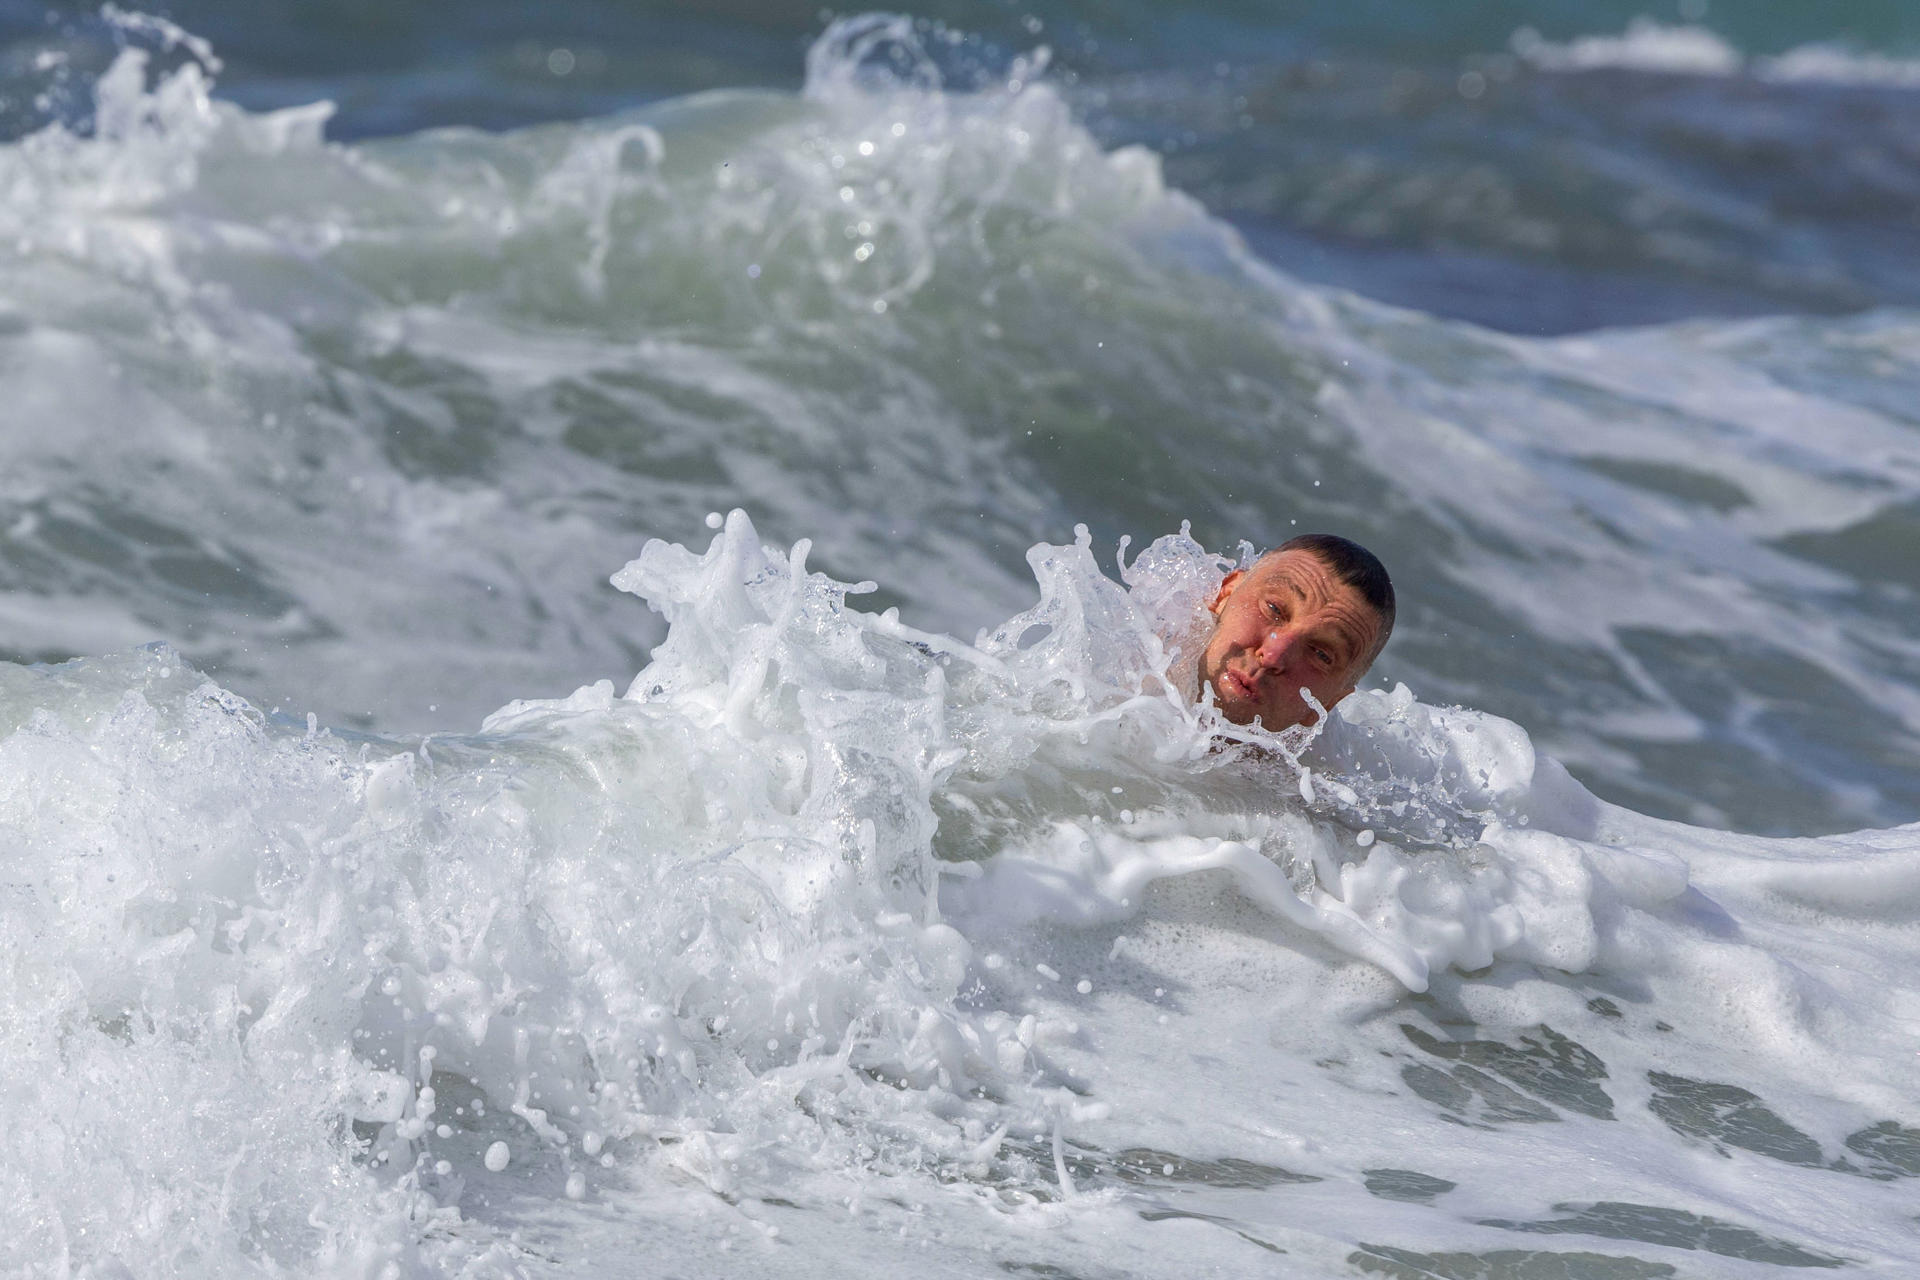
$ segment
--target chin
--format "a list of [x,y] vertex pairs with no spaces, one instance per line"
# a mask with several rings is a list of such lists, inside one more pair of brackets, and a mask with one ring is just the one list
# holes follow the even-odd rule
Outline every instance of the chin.
[[1216,700],[1223,717],[1231,723],[1242,726],[1251,724],[1260,717],[1258,708],[1238,701],[1231,701],[1216,691]]
[[1293,712],[1275,712],[1264,714],[1256,713],[1248,719],[1258,718],[1261,726],[1270,732],[1278,733],[1286,729],[1311,725],[1316,718],[1311,710],[1303,706]]

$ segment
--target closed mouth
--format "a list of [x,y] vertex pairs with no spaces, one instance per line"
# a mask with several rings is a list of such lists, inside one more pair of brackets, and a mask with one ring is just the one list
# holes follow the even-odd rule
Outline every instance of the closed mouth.
[[1219,683],[1222,687],[1221,692],[1243,700],[1251,701],[1256,698],[1255,688],[1252,682],[1239,673],[1227,668],[1223,672]]

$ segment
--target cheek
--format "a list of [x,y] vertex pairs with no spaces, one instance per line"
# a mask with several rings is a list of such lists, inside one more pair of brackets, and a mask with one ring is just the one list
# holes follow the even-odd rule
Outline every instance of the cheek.
[[1202,653],[1202,659],[1204,664],[1216,664],[1235,651],[1238,646],[1233,620],[1229,616],[1217,624]]
[[1313,682],[1309,685],[1315,697],[1323,707],[1331,708],[1351,690],[1340,678],[1330,676]]

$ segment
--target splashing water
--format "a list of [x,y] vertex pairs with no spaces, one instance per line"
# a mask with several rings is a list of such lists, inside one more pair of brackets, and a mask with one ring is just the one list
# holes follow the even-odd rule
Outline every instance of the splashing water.
[[[837,22],[809,55],[806,92],[704,94],[614,118],[490,136],[451,130],[347,147],[323,141],[326,105],[255,115],[210,97],[211,50],[123,15],[141,37],[97,84],[92,118],[0,144],[0,344],[11,417],[0,483],[0,715],[0,1270],[60,1276],[572,1274],[666,1256],[680,1275],[1270,1272],[1407,1275],[1750,1275],[1759,1266],[1913,1266],[1909,1178],[1920,1174],[1912,992],[1915,829],[1772,841],[1641,817],[1587,788],[1681,815],[1807,832],[1909,813],[1917,710],[1902,543],[1913,503],[1911,315],[1709,323],[1546,341],[1505,337],[1304,287],[1253,258],[1140,148],[1102,151],[1031,56],[962,91],[944,77],[937,30],[884,16]],[[1349,696],[1316,732],[1248,733],[1192,701],[1219,544],[1295,520],[1353,529],[1394,564],[1405,603],[1384,686]],[[782,551],[736,511],[702,552],[656,539],[613,580],[659,616],[598,585],[615,548],[750,505]],[[1169,527],[1196,521],[1101,574],[1093,535]]]
[[[737,511],[702,556],[659,541],[615,577],[665,615],[668,637],[623,697],[607,682],[493,715],[479,734],[402,743],[348,738],[264,716],[160,648],[58,668],[0,668],[0,829],[6,833],[7,1266],[223,1274],[257,1266],[485,1274],[533,1264],[490,1228],[503,1185],[556,1198],[659,1194],[682,1179],[736,1202],[815,1206],[854,1176],[942,1200],[936,1217],[1103,1214],[1137,1203],[1139,1153],[1246,1147],[1215,1132],[1241,1112],[1144,1102],[1173,1062],[1154,1065],[1172,1009],[1230,1101],[1287,1061],[1312,1083],[1310,1110],[1336,1095],[1395,1122],[1346,1130],[1363,1158],[1294,1103],[1261,1112],[1311,1180],[1354,1178],[1398,1130],[1560,1117],[1599,1126],[1642,1104],[1635,1077],[1654,1082],[1651,1109],[1671,1130],[1773,1156],[1748,1217],[1780,1195],[1826,1195],[1827,1183],[1870,1207],[1881,1182],[1826,1170],[1827,1135],[1907,1132],[1893,1121],[1914,1083],[1899,1029],[1914,1014],[1889,971],[1911,960],[1887,904],[1914,894],[1910,835],[1775,844],[1651,822],[1594,801],[1521,734],[1487,715],[1431,708],[1398,694],[1356,693],[1324,734],[1232,744],[1177,685],[1200,604],[1223,564],[1178,534],[1127,567],[1128,588],[1101,577],[1087,542],[1034,549],[1040,603],[969,645],[846,602],[849,587],[765,548]],[[1814,1157],[1781,1156],[1725,1127],[1731,1111],[1770,1117]],[[1687,1187],[1692,1161],[1644,1120],[1630,1151]],[[1795,1248],[1834,1247],[1812,1216],[1793,1214]],[[1233,1044],[1286,1011],[1266,1047]],[[1551,1152],[1499,1140],[1526,1167]],[[1307,1231],[1322,1253],[1347,1229]],[[1769,1108],[1817,1117],[1810,1134]]]

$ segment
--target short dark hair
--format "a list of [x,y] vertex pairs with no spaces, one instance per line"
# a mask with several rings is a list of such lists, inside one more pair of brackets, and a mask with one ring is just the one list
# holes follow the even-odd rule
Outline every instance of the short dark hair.
[[1314,555],[1342,582],[1354,588],[1379,617],[1380,631],[1371,651],[1365,655],[1365,665],[1369,667],[1383,649],[1393,628],[1396,612],[1395,594],[1388,571],[1377,556],[1356,542],[1338,535],[1323,533],[1309,533],[1292,537],[1267,555],[1303,549]]

